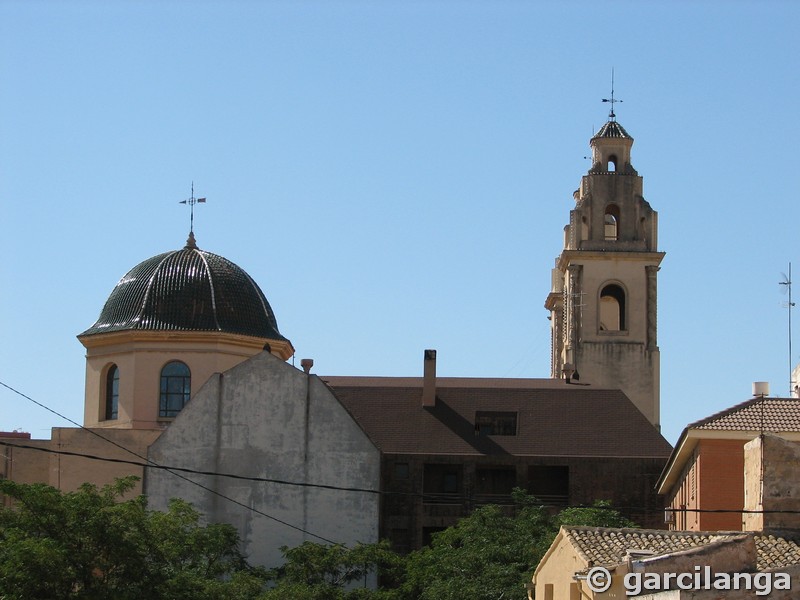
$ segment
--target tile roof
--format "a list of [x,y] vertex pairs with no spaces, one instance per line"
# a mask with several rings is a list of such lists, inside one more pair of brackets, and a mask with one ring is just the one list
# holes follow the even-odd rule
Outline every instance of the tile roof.
[[566,537],[586,561],[592,561],[595,566],[610,566],[620,564],[628,550],[650,550],[659,555],[672,553],[706,545],[716,541],[732,538],[736,533],[673,531],[623,528],[581,527],[563,527]]
[[763,431],[772,433],[793,432],[800,432],[800,399],[794,398],[767,398],[754,398],[734,406],[688,425],[686,429],[742,431]]
[[776,569],[783,568],[800,563],[800,533],[795,532],[794,534],[787,534],[784,536],[767,533],[756,535],[756,544],[758,555],[758,563],[757,568],[760,570]]
[[[680,477],[685,464],[690,458],[698,440],[705,437],[730,437],[730,439],[746,439],[754,437],[760,432],[788,435],[800,433],[800,398],[755,397],[689,424],[683,429],[673,452],[659,479],[656,487],[660,494],[668,494]],[[717,432],[731,432],[722,435]]]
[[[564,534],[586,561],[593,561],[594,566],[610,566],[620,564],[627,550],[650,550],[659,555],[672,553],[721,541],[733,539],[749,532],[723,532],[669,531],[624,528],[578,527],[563,527]],[[792,565],[800,564],[800,532],[779,534],[754,532],[757,551],[757,570],[785,568]]]
[[608,120],[593,137],[592,139],[603,138],[620,138],[633,139],[623,127],[617,122],[612,120]]
[[154,256],[136,265],[116,284],[104,306],[97,321],[78,337],[127,330],[187,331],[218,331],[273,340],[288,341],[279,333],[276,318],[262,290],[244,270],[224,257],[198,249],[194,244],[192,237],[186,247]]
[[[385,453],[479,455],[630,457],[667,459],[671,446],[621,391],[566,384],[562,381],[549,379],[485,379],[437,378],[436,407],[422,407],[422,378],[321,377],[380,450]],[[475,429],[476,411],[517,412],[517,435],[477,435]]]

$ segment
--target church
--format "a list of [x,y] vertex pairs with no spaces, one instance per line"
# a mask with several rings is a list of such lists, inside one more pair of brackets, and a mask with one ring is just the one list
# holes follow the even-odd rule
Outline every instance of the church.
[[270,567],[281,563],[280,546],[295,546],[307,540],[348,545],[388,538],[398,551],[412,551],[483,503],[509,505],[512,488],[522,487],[550,506],[558,507],[607,500],[643,526],[663,527],[663,505],[654,488],[672,448],[659,432],[659,357],[656,316],[656,277],[664,253],[657,250],[657,214],[642,197],[642,179],[630,163],[633,139],[612,114],[591,141],[592,165],[577,191],[545,305],[552,323],[551,379],[437,377],[435,349],[421,349],[420,377],[343,377],[314,375],[312,361],[303,360],[301,370],[288,363],[295,350],[280,329],[266,296],[245,270],[223,257],[203,249],[191,231],[184,247],[150,257],[129,270],[112,290],[96,322],[77,337],[86,349],[84,428],[54,428],[51,441],[0,434],[6,453],[0,475],[22,482],[40,481],[68,491],[87,481],[101,485],[128,473],[142,477],[135,493],[146,493],[150,507],[162,509],[173,496],[191,501],[210,521],[229,522],[239,530],[249,562]]

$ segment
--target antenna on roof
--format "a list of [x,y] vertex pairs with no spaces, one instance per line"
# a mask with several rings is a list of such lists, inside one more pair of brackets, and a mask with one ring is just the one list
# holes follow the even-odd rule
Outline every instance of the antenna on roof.
[[611,109],[609,115],[609,120],[613,121],[616,117],[614,109],[614,104],[624,102],[621,100],[615,98],[614,93],[614,69],[612,66],[611,98],[603,98],[602,102],[611,104]]
[[191,194],[190,198],[185,200],[179,201],[179,203],[184,204],[190,205],[190,235],[193,235],[193,215],[194,205],[198,203],[206,203],[206,198],[195,198],[194,195],[193,183],[192,181],[191,190]]
[[792,320],[791,322],[792,308],[796,305],[792,300],[791,261],[788,266],[788,274],[782,273],[783,280],[779,282],[783,293],[788,293],[788,301],[783,304],[783,306],[788,308],[788,351],[789,373],[789,397],[792,397],[793,388],[792,373]]

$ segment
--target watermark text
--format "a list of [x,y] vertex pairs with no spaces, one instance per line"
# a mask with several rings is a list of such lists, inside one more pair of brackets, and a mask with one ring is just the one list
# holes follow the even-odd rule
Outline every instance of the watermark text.
[[[768,596],[775,590],[791,590],[791,579],[789,574],[777,572],[745,573],[716,573],[708,566],[696,566],[692,572],[674,573],[630,572],[623,575],[623,584],[627,596],[633,596],[648,592],[654,592],[672,589],[687,590],[720,590],[724,591],[737,590],[754,591],[756,596]],[[587,584],[594,593],[601,593],[609,590],[612,584],[612,573],[604,567],[594,567],[589,570],[586,577]]]

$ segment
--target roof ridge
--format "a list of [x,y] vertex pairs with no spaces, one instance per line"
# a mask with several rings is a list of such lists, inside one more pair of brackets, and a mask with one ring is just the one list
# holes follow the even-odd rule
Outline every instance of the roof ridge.
[[[141,322],[141,319],[148,302],[155,280],[163,264],[169,259],[176,254],[180,250],[174,250],[163,253],[158,263],[153,269],[148,278],[145,290],[142,296],[142,300],[139,306],[135,316],[131,321],[134,324],[133,329],[138,329]],[[121,282],[124,276],[120,281]]]
[[[189,251],[194,252],[198,255],[205,269],[208,279],[211,293],[210,295],[212,307],[212,312],[217,331],[223,330],[220,326],[217,311],[216,293],[213,273],[211,268],[209,267],[205,252],[198,249],[196,245],[192,247],[186,246]],[[194,240],[193,232],[190,232],[190,240]]]
[[689,424],[686,429],[698,428],[706,426],[716,421],[743,411],[756,405],[762,402],[766,404],[774,404],[777,402],[783,403],[784,402],[797,403],[800,407],[800,399],[794,398],[772,397],[755,397],[730,407],[717,412],[709,416]]
[[630,527],[614,527],[592,526],[564,525],[563,528],[567,531],[613,532],[618,533],[652,534],[663,535],[673,535],[677,537],[702,536],[706,537],[711,536],[721,536],[725,537],[733,535],[741,535],[748,532],[725,530],[715,531],[717,530],[702,530],[698,531],[688,530],[675,530],[649,529]]

